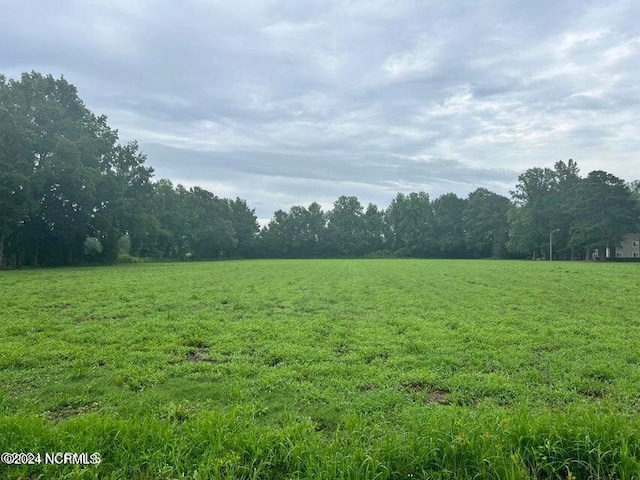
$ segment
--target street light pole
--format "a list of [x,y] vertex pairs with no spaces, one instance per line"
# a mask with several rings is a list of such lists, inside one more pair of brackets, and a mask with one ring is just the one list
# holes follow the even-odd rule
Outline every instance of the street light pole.
[[552,256],[553,248],[553,234],[559,231],[561,229],[556,229],[552,231],[551,231],[549,235],[549,249],[550,255],[549,261],[551,261],[553,260]]

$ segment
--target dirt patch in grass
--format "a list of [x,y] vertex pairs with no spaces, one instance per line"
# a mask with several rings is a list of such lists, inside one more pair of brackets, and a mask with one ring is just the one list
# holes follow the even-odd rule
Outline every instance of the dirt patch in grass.
[[387,360],[389,355],[388,352],[378,352],[380,353],[375,353],[367,355],[364,358],[365,363],[369,364],[375,361],[376,360],[386,361]]
[[425,389],[425,384],[418,382],[414,382],[416,383],[410,383],[406,385],[403,386],[404,390],[410,393],[418,393]]
[[604,397],[603,393],[590,391],[588,392],[580,392],[581,395],[586,398],[594,401],[598,401],[602,400]]
[[358,390],[361,392],[363,392],[375,390],[379,388],[377,385],[373,384],[366,384],[358,386]]
[[427,393],[426,400],[427,403],[435,403],[439,404],[446,405],[450,403],[450,392],[446,390],[436,389]]
[[49,420],[56,422],[62,421],[69,418],[96,410],[101,405],[97,402],[88,402],[86,403],[74,403],[61,405],[53,410],[44,412],[44,416]]
[[226,363],[231,361],[231,352],[223,352],[221,357],[215,357],[209,356],[209,345],[205,342],[197,341],[193,341],[190,348],[185,357],[185,362],[193,362],[222,363]]
[[198,348],[197,348],[187,354],[186,359],[186,361],[193,362],[199,362],[206,361],[205,352],[206,354],[206,349]]
[[185,360],[189,362],[199,362],[218,363],[222,363],[221,361],[215,358],[209,357],[206,355],[208,352],[208,348],[197,348],[188,353]]
[[433,403],[445,405],[450,403],[450,392],[446,389],[431,388],[423,382],[413,382],[403,386],[403,388],[406,392],[417,395],[417,394],[424,395],[423,399],[425,403]]

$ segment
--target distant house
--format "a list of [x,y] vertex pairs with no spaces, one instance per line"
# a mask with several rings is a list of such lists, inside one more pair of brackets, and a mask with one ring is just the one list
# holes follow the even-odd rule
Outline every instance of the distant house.
[[615,252],[615,258],[640,258],[640,233],[631,233],[623,236],[621,241],[616,245]]
[[[630,233],[623,236],[621,240],[616,245],[614,249],[612,249],[607,245],[605,252],[605,258],[612,258],[613,254],[618,259],[630,258],[631,259],[640,259],[640,233]],[[600,260],[600,254],[599,249],[594,249],[592,253],[592,260]]]

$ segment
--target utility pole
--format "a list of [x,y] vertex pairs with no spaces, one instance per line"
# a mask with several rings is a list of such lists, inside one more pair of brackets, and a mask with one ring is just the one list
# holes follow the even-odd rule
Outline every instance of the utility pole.
[[553,234],[559,231],[561,229],[556,229],[552,231],[551,231],[549,235],[549,254],[550,252],[549,258],[550,256],[549,261],[551,261],[553,260],[552,256],[553,250]]

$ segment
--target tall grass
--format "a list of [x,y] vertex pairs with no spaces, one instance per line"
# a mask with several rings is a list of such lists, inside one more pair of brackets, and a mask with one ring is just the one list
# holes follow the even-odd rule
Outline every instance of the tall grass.
[[495,409],[475,413],[457,406],[446,410],[422,408],[407,413],[401,425],[373,424],[364,418],[348,418],[333,431],[319,431],[311,420],[291,420],[278,427],[263,425],[255,414],[237,409],[226,413],[206,412],[189,419],[167,421],[144,415],[128,419],[92,414],[54,423],[40,418],[13,416],[0,419],[0,451],[76,452],[100,452],[103,462],[96,466],[42,465],[3,468],[0,472],[4,478],[192,478],[231,478],[254,479],[296,478],[357,479],[443,478],[637,478],[640,471],[640,423],[637,418],[627,418],[586,409],[563,413],[547,413],[534,416],[524,411],[509,414]]

